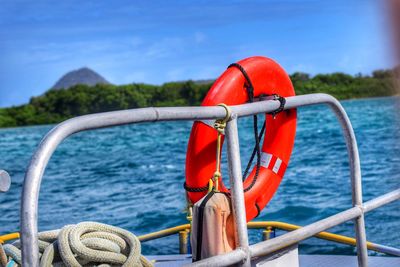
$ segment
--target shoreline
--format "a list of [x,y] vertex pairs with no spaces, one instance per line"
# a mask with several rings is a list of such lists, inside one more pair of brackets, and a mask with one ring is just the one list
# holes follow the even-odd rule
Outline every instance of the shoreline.
[[[360,101],[365,100],[372,100],[376,99],[376,100],[389,98],[393,98],[400,97],[400,92],[399,94],[395,94],[390,96],[375,96],[371,97],[351,98],[338,100],[341,102],[355,101],[360,100]],[[35,127],[54,126],[66,120],[63,120],[57,123],[39,124],[24,125],[11,127],[0,127],[0,131],[4,130],[15,129],[28,128]],[[80,116],[87,115],[88,114],[84,114]]]

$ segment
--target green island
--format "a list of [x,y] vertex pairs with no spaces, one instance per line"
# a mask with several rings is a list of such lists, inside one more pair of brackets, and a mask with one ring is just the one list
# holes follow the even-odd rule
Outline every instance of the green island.
[[[178,106],[199,105],[212,84],[212,81],[198,82],[189,80],[182,82],[170,82],[158,86],[154,85],[138,83],[123,85],[99,84],[94,86],[76,85],[67,89],[52,89],[40,96],[32,97],[28,104],[0,109],[0,127],[10,127],[57,123],[72,117],[86,114],[125,109],[155,106]],[[330,94],[339,99],[362,98],[368,97],[389,96],[395,94],[395,70],[376,70],[370,75],[363,75],[359,74],[354,76],[342,73],[320,74],[314,76],[304,73],[296,72],[290,76],[297,94],[305,94],[321,92]]]

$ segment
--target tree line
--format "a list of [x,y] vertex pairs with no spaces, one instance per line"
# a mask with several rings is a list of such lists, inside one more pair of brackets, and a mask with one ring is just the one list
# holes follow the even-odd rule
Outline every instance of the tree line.
[[[212,85],[212,81],[206,82],[184,81],[186,82],[170,82],[159,86],[140,83],[122,85],[100,84],[93,86],[77,85],[68,89],[50,90],[40,96],[31,98],[28,104],[0,109],[0,127],[11,127],[29,125],[48,124],[57,123],[69,118],[85,114],[125,109],[155,106],[184,106],[199,105],[209,89]],[[320,74],[313,76],[305,73],[297,72],[290,76],[297,94],[305,94],[321,92],[330,94],[340,99],[386,96],[395,94],[395,72],[391,70],[378,70],[369,75],[350,75],[342,73]]]

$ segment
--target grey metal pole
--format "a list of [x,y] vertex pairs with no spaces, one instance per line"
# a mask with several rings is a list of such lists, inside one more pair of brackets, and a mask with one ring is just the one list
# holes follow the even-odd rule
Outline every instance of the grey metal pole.
[[[330,106],[333,110],[338,118],[343,130],[348,152],[348,156],[350,164],[351,185],[352,189],[352,201],[353,207],[359,207],[361,208],[363,204],[362,199],[362,183],[360,163],[358,148],[356,138],[350,121],[344,109],[336,99],[334,100],[338,103],[331,103]],[[368,260],[367,241],[365,229],[364,212],[362,208],[362,214],[355,219],[355,228],[357,245],[357,249],[358,265],[364,267],[368,267]]]
[[280,249],[291,245],[315,235],[332,227],[352,219],[359,217],[364,211],[367,212],[380,207],[381,206],[400,199],[400,189],[390,192],[364,203],[363,207],[353,207],[351,208],[331,216],[298,229],[275,238],[252,245],[250,248],[252,256],[260,256],[267,255]]
[[370,200],[364,203],[363,206],[364,212],[368,212],[381,206],[400,199],[400,189],[396,189],[398,190],[395,190],[380,196],[372,200]]
[[200,267],[223,266],[236,266],[235,264],[242,261],[246,258],[248,254],[247,250],[242,249],[244,248],[239,247],[239,248],[225,254],[215,256],[199,261],[185,265],[183,266]]
[[272,253],[278,250],[297,243],[327,229],[352,219],[358,216],[362,213],[361,208],[357,207],[354,207],[347,210],[326,218],[293,231],[266,241],[263,241],[256,244],[250,246],[251,256],[253,257],[264,256]]
[[239,241],[239,246],[246,251],[247,256],[245,260],[241,266],[250,266],[250,257],[246,216],[243,188],[242,175],[240,153],[238,133],[237,122],[237,115],[233,114],[230,121],[227,122],[226,130],[225,132],[227,140],[227,148],[228,162],[231,191],[233,211],[235,218],[236,225],[236,229]]

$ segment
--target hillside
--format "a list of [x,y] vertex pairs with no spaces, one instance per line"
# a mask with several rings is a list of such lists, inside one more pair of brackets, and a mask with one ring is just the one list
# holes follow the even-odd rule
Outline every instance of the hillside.
[[67,73],[58,80],[52,88],[53,89],[65,89],[81,84],[90,86],[94,86],[98,84],[109,84],[109,82],[104,78],[100,75],[94,71],[86,67],[85,67]]
[[[145,84],[114,85],[106,83],[98,83],[93,86],[78,84],[68,89],[49,90],[44,95],[31,98],[28,104],[8,108],[0,109],[0,127],[11,127],[27,125],[56,123],[71,117],[92,113],[124,109],[154,106],[174,106],[199,105],[212,84],[212,81],[202,82],[187,81],[167,83],[160,86]],[[395,91],[394,86],[394,72],[390,70],[378,70],[367,76],[358,75],[353,76],[342,73],[320,74],[312,77],[305,73],[295,73],[290,76],[294,85],[297,94],[304,94],[320,92],[331,94],[339,99],[385,96],[393,95]]]

